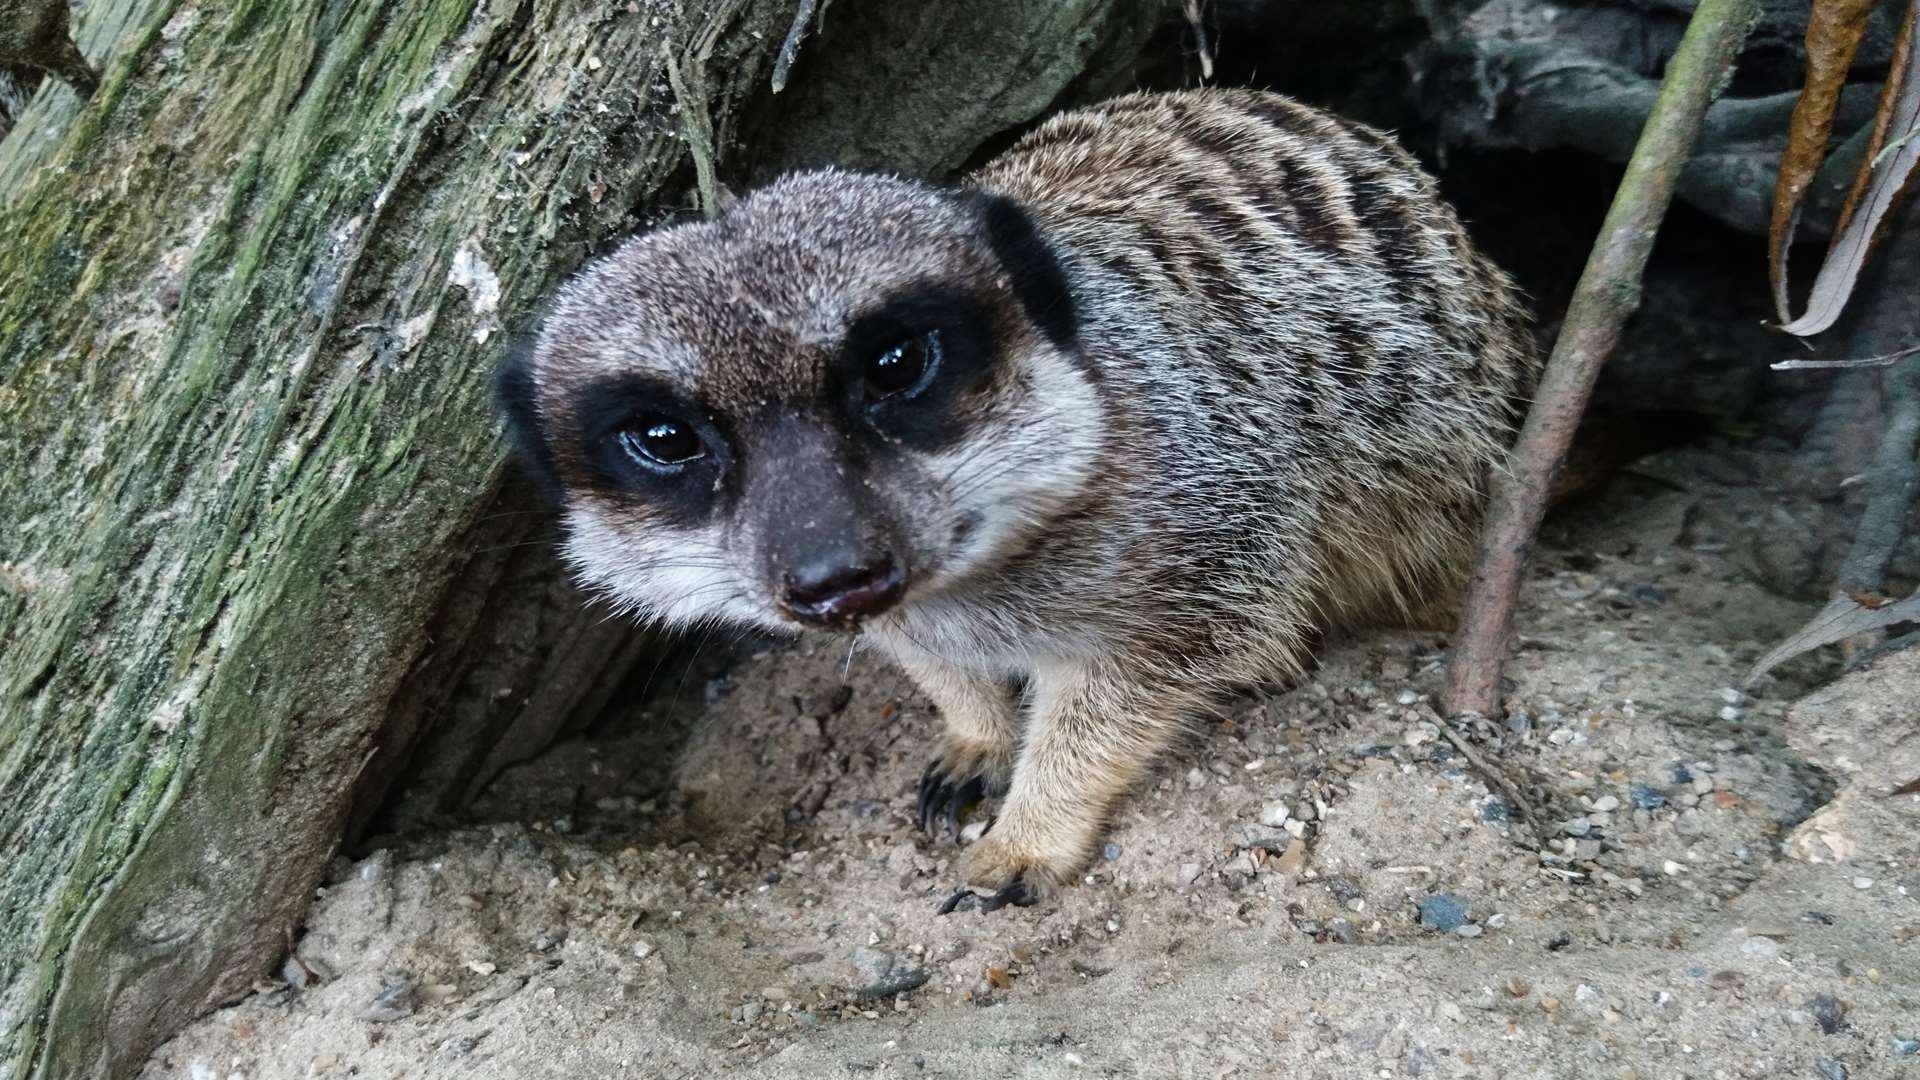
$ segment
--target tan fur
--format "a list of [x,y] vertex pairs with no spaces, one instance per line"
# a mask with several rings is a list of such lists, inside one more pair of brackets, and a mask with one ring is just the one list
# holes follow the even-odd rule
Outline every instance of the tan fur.
[[[567,397],[596,377],[638,370],[684,388],[742,439],[742,490],[753,491],[755,433],[776,422],[839,432],[818,451],[894,541],[914,574],[900,605],[864,622],[861,638],[893,656],[940,707],[947,723],[927,782],[937,810],[970,780],[1008,794],[990,831],[963,856],[968,882],[1038,892],[1070,882],[1091,855],[1114,808],[1195,718],[1234,687],[1302,674],[1312,638],[1325,625],[1440,618],[1462,582],[1489,469],[1498,467],[1538,365],[1522,309],[1507,278],[1474,251],[1428,177],[1389,137],[1271,94],[1211,92],[1129,96],[1052,120],[968,180],[963,189],[1004,197],[1025,212],[1070,288],[1072,341],[1049,329],[1057,307],[964,198],[918,184],[843,173],[799,174],[747,198],[715,224],[683,227],[634,241],[568,287],[531,362],[529,410],[564,493],[581,577],[631,609],[683,624],[703,616],[670,586],[713,589],[712,616],[784,628],[753,561],[772,528],[723,496],[697,526],[670,520],[654,503],[585,480]],[[954,390],[939,441],[874,434],[828,407],[846,328],[888,297],[934,281],[955,287],[991,313],[994,362],[976,385]],[[670,566],[677,535],[695,545],[697,568]]]

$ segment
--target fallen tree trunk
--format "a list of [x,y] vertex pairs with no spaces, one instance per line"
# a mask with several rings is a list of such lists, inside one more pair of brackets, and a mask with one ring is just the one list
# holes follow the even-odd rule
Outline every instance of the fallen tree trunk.
[[[0,791],[0,1077],[125,1075],[154,1043],[206,1007],[242,994],[286,946],[357,797],[365,808],[406,768],[406,750],[454,717],[490,732],[551,730],[599,693],[636,646],[624,632],[559,620],[480,673],[474,664],[524,612],[553,611],[553,588],[533,587],[494,546],[525,542],[527,529],[493,514],[501,460],[485,388],[499,349],[521,315],[603,239],[685,205],[688,186],[710,188],[743,115],[784,108],[766,89],[776,49],[795,25],[792,0],[587,5],[555,0],[303,5],[267,0],[92,0],[74,34],[102,77],[91,103],[44,87],[0,147]],[[979,4],[981,22],[1029,39],[1001,93],[1030,116],[1057,98],[1117,41],[1143,39],[1155,4],[1084,0],[1063,5]],[[966,74],[979,42],[965,38],[920,45],[943,72]],[[974,130],[925,128],[924,161],[958,160]],[[833,17],[855,19],[863,3],[842,0]]]

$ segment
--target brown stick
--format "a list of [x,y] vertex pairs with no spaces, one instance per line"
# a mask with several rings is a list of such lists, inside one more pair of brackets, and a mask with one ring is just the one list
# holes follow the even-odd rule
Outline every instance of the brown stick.
[[1443,703],[1449,715],[1494,713],[1499,703],[1499,676],[1509,642],[1519,581],[1545,508],[1545,500],[1602,365],[1616,343],[1625,320],[1638,305],[1642,273],[1682,169],[1697,138],[1706,109],[1724,87],[1728,71],[1758,14],[1758,0],[1701,0],[1673,59],[1581,278],[1508,467],[1492,476],[1490,507],[1449,668]]

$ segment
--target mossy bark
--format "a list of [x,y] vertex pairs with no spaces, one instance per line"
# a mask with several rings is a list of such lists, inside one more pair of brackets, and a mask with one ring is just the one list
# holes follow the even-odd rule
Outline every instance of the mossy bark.
[[[519,317],[601,241],[679,206],[748,110],[779,111],[763,87],[794,15],[793,0],[434,0],[301,4],[278,0],[91,0],[74,31],[103,78],[91,102],[43,89],[0,148],[0,792],[0,1077],[121,1075],[186,1018],[243,992],[286,945],[350,813],[357,777],[363,806],[404,769],[404,751],[445,715],[486,720],[502,708],[559,714],[591,700],[634,646],[629,635],[565,620],[507,665],[476,676],[473,658],[498,643],[503,579],[524,611],[552,610],[549,588],[530,589],[487,541],[521,542],[494,514],[502,468],[486,379]],[[1028,117],[1061,95],[1112,37],[1102,28],[1017,79]],[[1059,28],[1061,7],[1145,30],[1155,3],[1085,0],[1066,5],[982,4],[982,17]],[[973,147],[955,131],[924,130],[918,163],[956,161]]]

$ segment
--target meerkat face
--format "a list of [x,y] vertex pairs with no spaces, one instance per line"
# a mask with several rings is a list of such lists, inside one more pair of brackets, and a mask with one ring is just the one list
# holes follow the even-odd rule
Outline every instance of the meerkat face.
[[502,369],[501,399],[531,459],[557,483],[566,531],[565,554],[582,581],[629,611],[675,625],[721,620],[786,630],[806,626],[847,629],[955,586],[1013,556],[1088,482],[1101,428],[1094,382],[1080,359],[1073,302],[1062,271],[1022,210],[1007,200],[861,174],[822,172],[793,175],[741,201],[715,221],[674,227],[633,239],[563,288],[530,352]]

